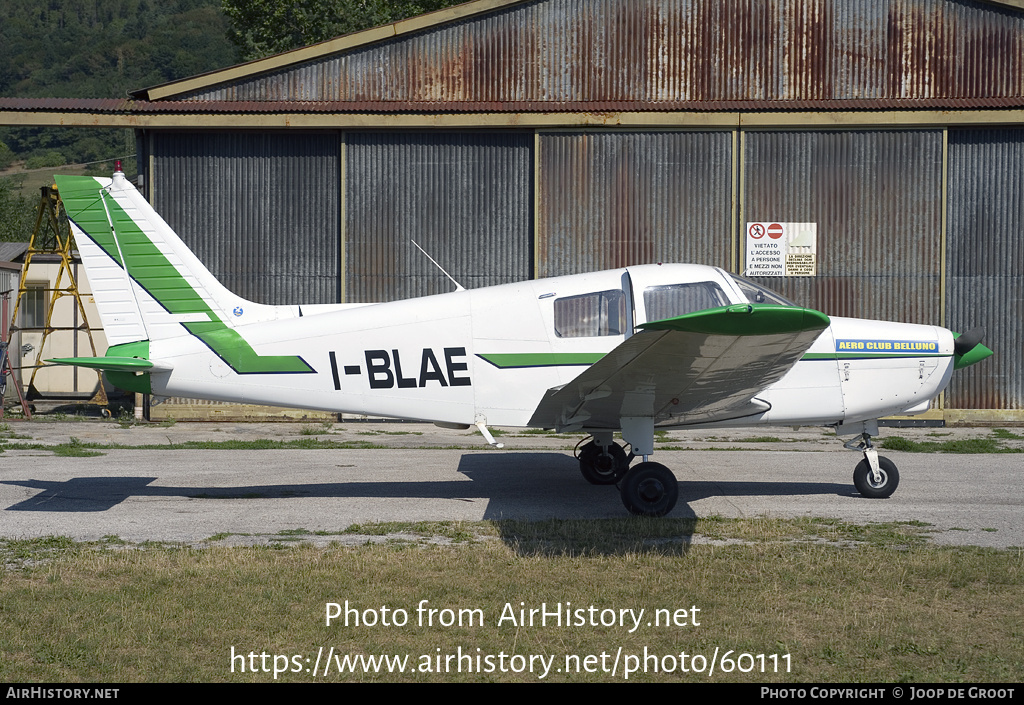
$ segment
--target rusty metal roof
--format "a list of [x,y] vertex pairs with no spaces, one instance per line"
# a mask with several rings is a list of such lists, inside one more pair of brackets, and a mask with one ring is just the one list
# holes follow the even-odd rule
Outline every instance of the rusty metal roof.
[[1024,106],[1024,11],[1013,6],[968,0],[778,0],[748,3],[720,0],[480,0],[261,60],[137,92],[129,99],[0,99],[0,110],[126,116],[199,115],[517,114],[971,110],[1019,109]]
[[406,28],[403,22],[137,93],[134,98],[159,101],[344,103],[356,110],[546,111],[585,103],[586,109],[679,110],[827,108],[830,101],[849,109],[901,108],[905,101],[934,100],[928,107],[985,105],[942,102],[1024,96],[1024,11],[967,0],[780,0],[746,3],[721,0],[480,0],[420,19],[420,24]]
[[72,99],[0,98],[0,111],[90,113],[117,115],[201,114],[278,114],[485,113],[620,112],[744,112],[924,110],[1024,109],[1024,96],[985,98],[866,99],[850,100],[749,100],[632,102],[622,101],[308,101],[145,101],[122,99]]

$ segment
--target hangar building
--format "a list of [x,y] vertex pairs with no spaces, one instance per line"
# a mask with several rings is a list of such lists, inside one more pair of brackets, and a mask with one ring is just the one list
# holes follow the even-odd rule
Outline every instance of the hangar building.
[[457,7],[134,93],[129,100],[0,101],[0,122],[135,127],[143,186],[154,205],[230,289],[257,301],[274,304],[389,300],[451,290],[451,284],[409,242],[415,240],[467,287],[658,261],[698,262],[743,272],[749,222],[817,224],[815,276],[766,277],[758,281],[827,314],[941,324],[958,331],[984,325],[996,357],[960,373],[933,413],[948,421],[1024,419],[1024,70],[1024,0],[477,0]]

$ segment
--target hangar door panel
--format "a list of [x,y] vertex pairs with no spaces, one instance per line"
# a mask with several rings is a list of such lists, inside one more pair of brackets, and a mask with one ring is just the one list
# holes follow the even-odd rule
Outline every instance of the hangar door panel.
[[525,280],[531,277],[532,189],[532,133],[516,132],[351,133],[346,133],[345,226],[345,299],[350,302],[388,301],[453,291],[454,286],[411,242],[417,242],[466,289]]
[[758,277],[758,283],[775,290],[799,304],[833,315],[940,325],[942,142],[941,130],[843,131],[751,131],[744,134],[744,196],[739,237],[742,269],[745,265],[746,222],[812,222],[817,224],[817,277]]
[[148,190],[154,207],[220,281],[238,295],[263,304],[337,303],[340,289],[340,135],[336,132],[301,133],[203,132],[179,133],[155,132],[152,137],[153,166]]
[[1024,409],[1024,367],[1021,363],[1021,342],[1024,338],[1024,225],[1024,128],[949,130],[949,165],[947,257],[947,327],[960,333],[980,325],[987,329],[984,341],[996,354],[982,363],[959,371],[954,376],[947,394],[947,409]]
[[538,202],[537,271],[540,277],[565,275],[658,262],[689,262],[729,268],[731,255],[732,190],[732,134],[728,131],[559,131],[540,135]]

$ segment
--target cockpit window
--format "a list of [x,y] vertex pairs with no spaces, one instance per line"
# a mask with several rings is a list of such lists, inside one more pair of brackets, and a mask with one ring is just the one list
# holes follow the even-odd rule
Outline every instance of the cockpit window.
[[662,320],[706,309],[728,305],[730,302],[721,288],[713,282],[698,282],[694,283],[647,287],[643,292],[647,321]]
[[625,304],[625,296],[622,290],[609,290],[576,296],[559,298],[554,301],[554,324],[556,335],[561,338],[609,336],[614,335],[623,335],[626,321]]
[[776,293],[755,283],[752,281],[743,277],[732,275],[733,278],[750,303],[764,303],[788,306],[796,306],[796,304]]

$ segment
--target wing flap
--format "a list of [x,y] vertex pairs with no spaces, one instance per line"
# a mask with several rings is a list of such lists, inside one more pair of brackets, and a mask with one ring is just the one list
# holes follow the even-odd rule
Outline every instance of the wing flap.
[[544,395],[529,424],[566,430],[574,428],[619,428],[621,417],[653,417],[656,423],[692,423],[742,417],[767,411],[768,405],[753,398],[758,392],[782,378],[830,323],[828,317],[817,311],[795,307],[747,304],[716,308],[644,324],[641,329],[569,383]]

